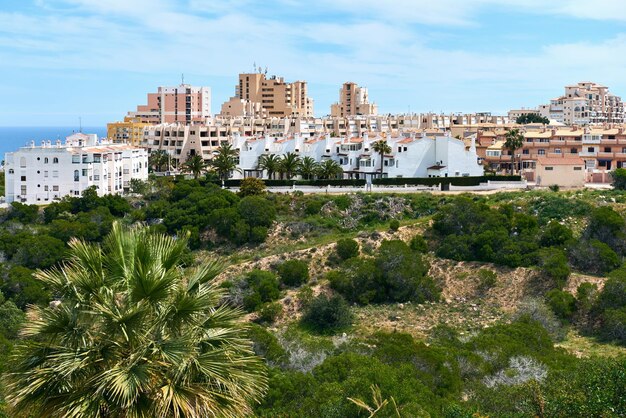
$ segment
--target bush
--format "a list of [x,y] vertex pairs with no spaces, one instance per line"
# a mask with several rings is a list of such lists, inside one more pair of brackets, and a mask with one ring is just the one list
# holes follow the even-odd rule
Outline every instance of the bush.
[[306,262],[299,260],[289,260],[282,263],[278,268],[278,273],[284,286],[296,287],[306,283],[309,279],[309,270],[308,265]]
[[400,222],[396,219],[392,219],[389,224],[390,230],[395,232],[396,231],[398,230],[400,226]]
[[276,209],[274,203],[260,196],[249,196],[242,198],[238,205],[238,211],[243,220],[251,227],[255,227],[259,226],[269,228],[274,221],[276,216]]
[[568,292],[557,289],[553,289],[547,293],[546,296],[548,304],[554,313],[560,318],[564,320],[569,320],[573,315],[576,309],[576,300],[573,295]]
[[252,177],[249,177],[241,180],[239,187],[239,195],[242,197],[257,195],[262,195],[266,193],[266,186],[264,182],[260,179]]
[[359,254],[359,246],[358,242],[353,239],[342,239],[336,242],[336,252],[341,260],[346,260],[350,258],[357,257]]
[[538,299],[526,299],[519,307],[514,318],[523,320],[525,318],[530,319],[539,323],[540,323],[554,341],[561,341],[566,337],[566,332],[561,323],[556,317],[553,311],[542,301]]
[[302,323],[306,326],[317,332],[324,333],[331,333],[350,326],[352,319],[352,314],[346,301],[340,295],[336,295],[329,297],[322,294],[311,301],[303,315],[302,319]]
[[283,307],[281,303],[276,302],[272,303],[268,303],[262,306],[259,312],[258,318],[261,322],[270,323],[274,322],[282,315],[283,311]]
[[278,341],[276,337],[261,326],[255,324],[251,324],[248,329],[248,337],[252,340],[254,353],[263,358],[272,366],[282,364],[287,358],[287,354]]
[[479,283],[478,287],[480,291],[484,293],[495,286],[497,282],[497,274],[491,270],[485,269],[480,269],[478,273]]
[[425,253],[428,251],[428,247],[427,243],[424,238],[420,235],[415,235],[411,240],[409,246],[412,250],[421,253]]
[[257,310],[259,306],[268,302],[272,302],[280,297],[279,283],[276,275],[271,272],[256,269],[249,272],[245,277],[243,281],[244,290],[244,294],[242,302],[244,308],[249,312]]
[[626,190],[626,169],[624,168],[619,168],[611,172],[612,182],[612,186],[617,190]]
[[607,244],[595,239],[589,241],[582,240],[570,249],[569,255],[572,263],[581,270],[593,274],[604,274],[615,269],[621,264],[618,255]]
[[573,238],[573,234],[571,230],[567,227],[561,224],[555,220],[551,220],[546,226],[543,230],[540,237],[540,244],[545,247],[560,247],[564,245]]
[[555,248],[543,248],[538,253],[538,263],[544,276],[552,280],[554,286],[559,288],[563,287],[571,272],[566,255],[562,250]]

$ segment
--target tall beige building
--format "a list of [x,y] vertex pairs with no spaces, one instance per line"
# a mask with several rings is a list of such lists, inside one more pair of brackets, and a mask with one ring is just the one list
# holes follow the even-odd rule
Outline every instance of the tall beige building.
[[378,106],[374,103],[369,103],[368,90],[366,87],[359,87],[355,82],[345,82],[340,90],[339,102],[331,105],[331,116],[338,117],[344,117],[358,115],[377,115],[378,111]]
[[235,89],[235,96],[223,104],[220,115],[225,116],[277,117],[295,117],[299,116],[308,117],[313,116],[313,100],[308,97],[307,81],[285,82],[283,77],[272,76],[267,78],[265,73],[258,73],[245,73],[239,75],[239,83]]
[[157,93],[148,93],[147,98],[147,105],[141,105],[137,106],[137,110],[133,112],[128,112],[127,117],[140,122],[153,124],[164,123],[184,123],[188,124],[197,121],[202,121],[206,118],[211,116],[211,91],[209,87],[197,87],[186,84],[182,84],[174,87],[158,87]]

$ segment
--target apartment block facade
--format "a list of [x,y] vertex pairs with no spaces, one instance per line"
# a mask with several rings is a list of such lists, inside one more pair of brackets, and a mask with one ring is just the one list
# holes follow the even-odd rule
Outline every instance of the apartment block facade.
[[313,117],[313,101],[308,95],[307,81],[285,82],[284,78],[275,76],[267,77],[265,73],[257,73],[247,73],[239,74],[239,82],[235,89],[235,96],[222,105],[220,115],[230,117],[242,116],[247,117]]
[[150,124],[146,122],[141,122],[140,118],[134,118],[126,116],[123,122],[113,122],[107,124],[107,139],[116,143],[126,143],[137,146],[140,145],[143,138],[143,132],[146,127],[150,126]]
[[211,89],[208,87],[199,87],[186,84],[182,84],[174,87],[158,87],[157,93],[149,93],[147,96],[147,105],[138,105],[136,111],[132,112],[128,112],[127,116],[140,122],[152,124],[167,123],[184,123],[188,124],[193,122],[202,121],[211,116]]
[[541,115],[549,119],[568,125],[600,125],[606,123],[620,124],[625,122],[624,105],[621,98],[609,92],[608,87],[592,82],[581,82],[575,85],[570,85],[565,87],[564,95],[558,97],[551,100],[549,104],[539,106],[538,110]]
[[331,111],[330,113],[332,117],[343,117],[359,115],[378,115],[378,106],[374,103],[369,103],[368,89],[365,87],[359,87],[356,83],[350,82],[345,82],[339,92],[339,101],[331,106]]
[[85,189],[95,186],[99,195],[112,194],[120,194],[129,190],[131,179],[148,180],[148,153],[145,149],[125,144],[117,144],[98,140],[97,135],[77,133],[66,138],[64,144],[58,139],[54,144],[50,141],[43,141],[41,146],[35,146],[34,141],[28,146],[5,155],[5,191],[7,204],[15,201],[30,204],[46,204],[66,196],[80,196]]

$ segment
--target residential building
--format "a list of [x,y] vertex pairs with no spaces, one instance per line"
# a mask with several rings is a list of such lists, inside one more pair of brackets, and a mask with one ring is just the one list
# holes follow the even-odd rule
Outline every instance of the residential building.
[[[233,172],[234,177],[264,177],[268,175],[258,168],[259,157],[268,154],[283,155],[289,152],[295,153],[302,157],[310,157],[319,162],[329,159],[336,161],[342,168],[346,178],[369,179],[377,177],[435,177],[479,176],[483,174],[483,167],[478,162],[475,145],[473,143],[468,147],[463,141],[453,138],[447,132],[434,135],[423,134],[419,135],[411,134],[395,137],[379,136],[371,137],[366,133],[362,137],[340,138],[332,137],[328,134],[308,139],[298,134],[288,138],[274,138],[268,135],[255,137],[235,136],[232,143],[240,151],[239,164],[240,172]],[[386,141],[391,148],[391,152],[383,156],[373,151],[373,143],[380,140]]]
[[126,143],[137,146],[141,144],[143,137],[143,132],[146,127],[150,126],[150,124],[145,122],[141,122],[139,118],[126,116],[123,122],[113,122],[107,124],[107,138],[112,141],[118,143]]
[[158,87],[157,93],[149,93],[147,96],[147,104],[137,106],[137,110],[133,112],[128,112],[127,116],[141,122],[153,124],[166,123],[183,123],[188,124],[193,122],[202,121],[211,116],[211,89],[208,87],[199,87],[186,84],[182,84],[174,87]]
[[40,146],[35,146],[34,140],[29,146],[23,147],[14,152],[6,153],[5,160],[5,188],[6,200],[9,204],[14,201],[30,204],[45,204],[66,196],[80,196],[85,189],[95,186],[99,195],[118,194],[128,191],[131,179],[148,180],[148,154],[145,149],[126,144],[116,144],[99,140],[95,134],[87,134],[77,133],[66,138],[63,144],[59,139],[55,143],[43,140]]
[[540,111],[537,109],[530,109],[523,108],[519,109],[513,109],[508,111],[508,120],[512,122],[515,122],[520,116],[528,114],[540,115]]
[[[537,163],[540,158],[580,158],[585,164],[584,169],[586,182],[606,183],[611,181],[610,174],[613,169],[626,167],[626,127],[622,125],[614,125],[606,124],[601,126],[587,126],[583,128],[578,126],[558,126],[550,127],[530,125],[523,128],[523,133],[525,140],[521,149],[515,151],[514,163],[516,170],[521,168],[522,173],[528,181],[536,181],[539,175]],[[477,155],[485,160],[485,164],[496,171],[509,171],[511,167],[511,156],[510,151],[504,148],[506,129],[497,128],[493,129],[484,128],[477,133]],[[546,185],[545,177],[541,184]]]
[[374,103],[369,103],[368,90],[366,87],[359,87],[356,83],[350,82],[345,82],[339,92],[339,102],[331,105],[331,117],[343,117],[359,115],[377,115],[378,111],[378,106]]
[[558,157],[544,157],[536,159],[536,184],[546,186],[557,185],[561,187],[582,187],[586,181],[585,161],[581,158],[576,156]]
[[606,123],[625,123],[624,105],[621,98],[609,92],[608,87],[592,82],[581,82],[575,85],[565,86],[565,95],[552,99],[549,104],[540,106],[538,109],[541,115],[549,119],[569,125],[594,125]]
[[272,76],[267,78],[266,73],[256,72],[239,74],[239,82],[235,89],[235,95],[222,105],[220,115],[234,117],[240,116],[261,118],[270,117],[313,117],[313,100],[308,97],[308,89],[306,81],[285,82],[283,77]]

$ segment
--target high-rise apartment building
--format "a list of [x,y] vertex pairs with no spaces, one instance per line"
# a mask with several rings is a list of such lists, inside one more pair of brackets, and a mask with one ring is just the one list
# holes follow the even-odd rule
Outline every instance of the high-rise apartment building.
[[608,123],[624,123],[624,106],[621,97],[612,94],[608,91],[608,87],[592,82],[581,82],[575,85],[566,86],[564,95],[551,100],[549,104],[539,106],[539,111],[541,115],[550,119],[569,125],[592,125]]
[[281,117],[313,116],[313,100],[308,97],[307,81],[285,82],[283,77],[272,76],[267,78],[266,73],[245,73],[239,75],[239,83],[235,89],[235,96],[223,104],[221,110],[221,116]]
[[141,122],[139,118],[134,118],[126,116],[123,122],[112,122],[107,124],[107,138],[112,141],[118,143],[128,143],[134,145],[140,145],[143,137],[143,129],[151,125],[151,123]]
[[338,103],[331,105],[331,116],[338,117],[344,117],[358,115],[377,115],[378,111],[378,106],[374,103],[369,103],[368,89],[364,87],[359,87],[356,83],[350,82],[345,82],[340,90],[340,98]]
[[157,93],[149,93],[147,97],[147,105],[138,105],[136,112],[128,112],[128,117],[133,118],[140,122],[155,124],[162,123],[180,123],[189,124],[195,121],[202,121],[206,118],[211,116],[211,91],[209,87],[198,87],[184,84],[174,87],[159,87]]

